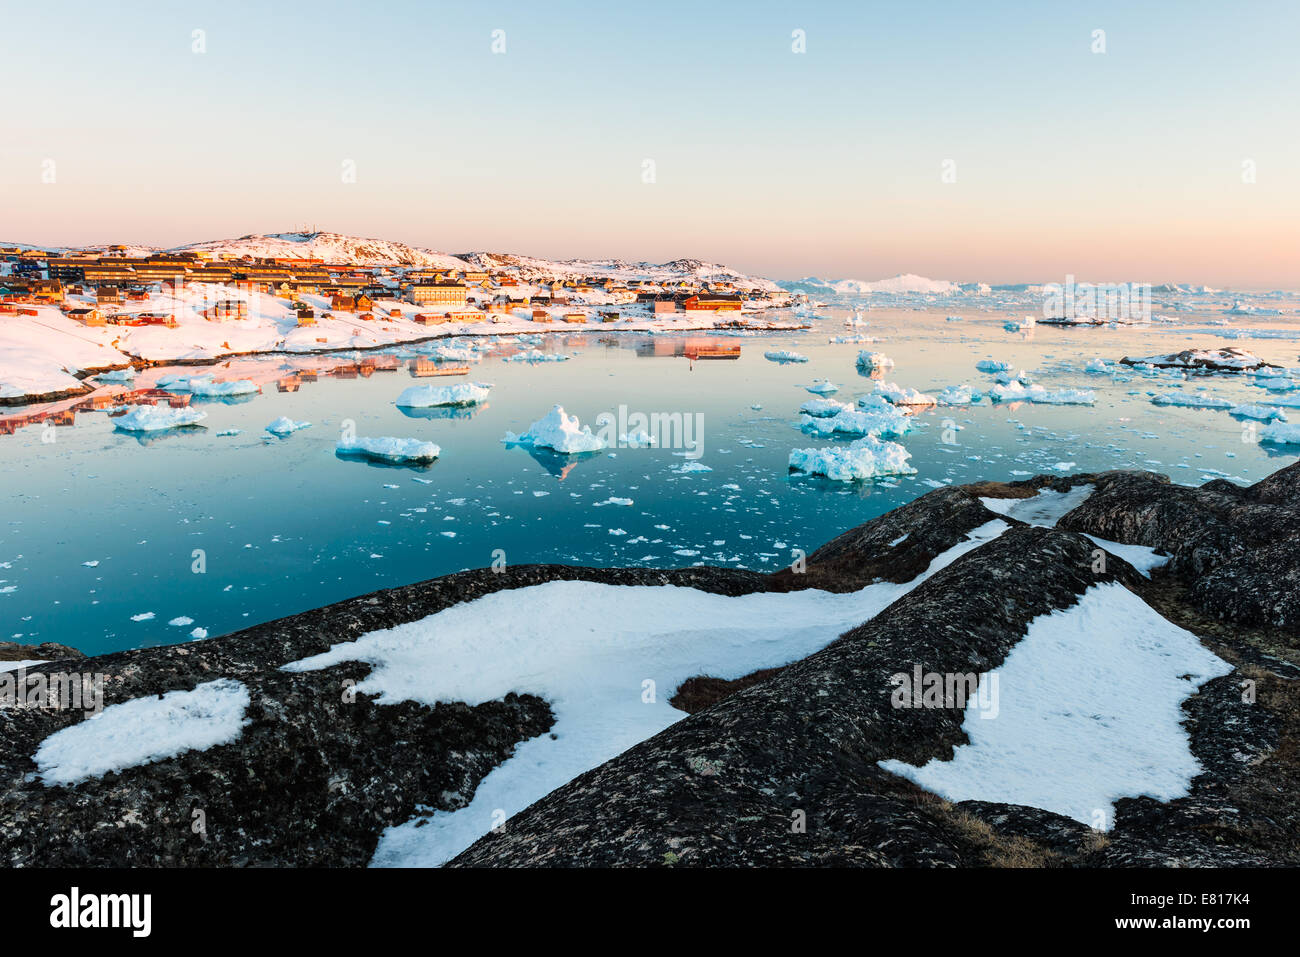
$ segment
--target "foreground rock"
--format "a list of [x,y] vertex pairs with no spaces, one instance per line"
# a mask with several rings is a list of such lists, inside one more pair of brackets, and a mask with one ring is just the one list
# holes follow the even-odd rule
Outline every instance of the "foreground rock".
[[[1287,547],[1300,537],[1300,464],[1246,489],[1221,481],[1190,490],[1150,472],[1120,472],[943,488],[845,533],[808,556],[806,568],[769,575],[711,567],[670,571],[536,566],[467,572],[363,597],[216,639],[38,666],[30,672],[74,671],[102,675],[106,706],[230,678],[249,689],[248,723],[234,741],[58,787],[41,783],[33,756],[47,736],[82,719],[82,712],[0,707],[0,854],[10,865],[364,865],[385,830],[424,813],[464,808],[485,775],[510,757],[518,743],[551,730],[552,707],[527,689],[481,704],[383,704],[351,690],[371,666],[353,661],[307,672],[284,672],[280,666],[488,593],[558,580],[680,585],[731,596],[814,587],[844,593],[880,580],[910,583],[929,568],[931,578],[805,659],[734,681],[702,675],[667,693],[690,716],[548,795],[455,858],[453,865],[661,865],[1080,866],[1300,864],[1300,647],[1296,627],[1297,566]],[[929,671],[982,674],[999,666],[1038,617],[1073,607],[1100,582],[1130,590],[1236,668],[1208,681],[1182,705],[1192,753],[1202,769],[1184,798],[1121,798],[1107,833],[1040,808],[983,801],[950,803],[879,767],[878,760],[949,760],[964,740],[963,705],[906,711],[890,707],[890,676],[919,664]],[[1045,491],[1074,506],[1038,528],[982,500],[1027,499]],[[1168,563],[1147,579],[1104,542],[1149,546],[1168,555]],[[999,517],[1008,530],[936,571],[930,564]],[[18,647],[9,660],[69,656]]]

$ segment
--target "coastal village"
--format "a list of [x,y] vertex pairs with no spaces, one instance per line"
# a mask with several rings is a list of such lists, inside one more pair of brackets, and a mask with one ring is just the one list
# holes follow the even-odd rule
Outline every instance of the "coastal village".
[[[718,329],[737,332],[798,327],[804,321],[796,314],[773,319],[771,311],[802,305],[807,299],[757,279],[688,260],[657,266],[590,264],[527,260],[528,269],[485,254],[481,266],[470,258],[432,265],[406,253],[411,262],[333,261],[322,256],[259,255],[236,248],[150,252],[119,245],[88,251],[0,246],[0,405],[24,407],[0,419],[0,435],[35,423],[72,424],[77,413],[138,403],[184,403],[189,397],[154,389],[129,389],[132,370],[161,365],[203,365],[237,357],[275,353],[330,356],[319,368],[295,362],[275,383],[281,390],[296,390],[306,374],[363,375],[400,366],[393,354],[347,362],[343,356],[436,338],[469,335],[516,337],[591,325],[610,331],[653,332]],[[418,357],[409,363],[413,376],[456,375],[468,370],[453,363]]]

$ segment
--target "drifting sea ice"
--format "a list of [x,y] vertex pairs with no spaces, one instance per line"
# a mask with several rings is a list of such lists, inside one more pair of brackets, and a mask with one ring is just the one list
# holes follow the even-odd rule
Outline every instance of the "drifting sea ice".
[[43,739],[34,756],[40,778],[46,785],[69,785],[116,770],[161,761],[191,750],[202,750],[235,741],[248,722],[244,715],[251,700],[247,686],[230,678],[199,684],[191,691],[172,691],[163,695],[137,698],[105,708],[101,713],[65,728]]
[[312,423],[304,421],[295,421],[286,416],[280,416],[265,427],[265,431],[274,435],[281,436],[286,436],[296,431],[310,427]]
[[336,446],[336,453],[351,456],[357,456],[392,464],[419,464],[433,462],[440,454],[440,447],[433,443],[411,438],[381,437],[354,437],[340,439]]
[[567,415],[562,406],[557,404],[547,415],[532,424],[527,431],[518,435],[508,431],[502,441],[508,444],[516,444],[552,450],[564,454],[572,454],[597,451],[607,448],[606,441],[592,433],[589,426],[582,426],[576,416]]
[[839,386],[826,380],[820,380],[809,386],[805,386],[806,391],[818,395],[828,395],[839,391]]
[[129,432],[149,432],[196,425],[208,416],[206,412],[188,407],[178,408],[147,406],[137,406],[125,414],[112,419],[114,429]]
[[859,369],[866,371],[881,369],[893,368],[895,364],[894,360],[882,353],[863,350],[858,353],[856,364]]
[[804,432],[824,437],[834,434],[866,436],[874,436],[880,438],[895,438],[903,436],[911,430],[911,421],[907,416],[891,408],[883,411],[862,411],[851,409],[844,409],[831,416],[803,415],[800,426]]
[[1286,416],[1281,409],[1275,406],[1265,406],[1250,404],[1236,405],[1229,410],[1229,415],[1239,418],[1245,418],[1268,422],[1276,420],[1286,421]]
[[976,369],[981,372],[988,373],[1008,372],[1012,367],[1011,363],[987,359],[976,362]]
[[779,351],[768,351],[764,353],[765,358],[771,361],[782,363],[805,363],[809,361],[808,357],[800,353],[788,350],[781,350]]
[[212,375],[194,377],[178,376],[165,376],[158,381],[158,388],[181,392],[187,392],[200,397],[224,397],[253,394],[260,391],[260,387],[250,380],[235,380],[217,383]]
[[800,411],[806,415],[818,417],[830,417],[838,414],[842,411],[853,409],[849,404],[827,399],[814,399],[804,402],[800,407]]
[[867,436],[848,445],[819,448],[793,449],[789,455],[789,470],[824,476],[835,481],[858,481],[892,475],[916,474],[916,469],[907,464],[911,454],[900,444]]
[[1280,445],[1291,445],[1300,446],[1300,424],[1292,424],[1274,423],[1261,430],[1259,437],[1261,443]]
[[998,384],[993,386],[989,394],[994,402],[1028,401],[1037,404],[1074,405],[1092,405],[1095,401],[1095,393],[1090,390],[1063,389],[1054,391],[1048,390],[1039,384],[1026,387],[1022,382],[1014,382],[1007,384]]
[[[893,405],[908,406],[932,406],[938,404],[935,398],[911,388],[903,387],[895,383],[877,381],[874,388],[874,395]],[[861,398],[858,405],[862,405]]]
[[938,394],[937,399],[938,404],[944,406],[964,406],[974,404],[984,397],[981,392],[973,390],[967,385],[948,386]]
[[491,387],[489,383],[476,382],[441,386],[433,385],[419,385],[410,387],[404,390],[394,402],[398,407],[421,408],[447,406],[465,406],[479,404],[487,400]]
[[560,353],[544,353],[537,349],[532,349],[506,357],[501,361],[510,362],[520,362],[535,363],[569,361],[571,355]]
[[1217,409],[1231,409],[1235,404],[1228,400],[1211,396],[1194,394],[1180,391],[1157,395],[1152,397],[1151,402],[1159,406],[1172,406]]

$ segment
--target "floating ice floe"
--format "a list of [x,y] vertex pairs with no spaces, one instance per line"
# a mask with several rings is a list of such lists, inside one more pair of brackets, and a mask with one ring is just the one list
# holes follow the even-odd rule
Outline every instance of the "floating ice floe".
[[911,454],[900,444],[867,436],[848,445],[819,448],[793,449],[789,455],[789,470],[824,476],[834,481],[858,481],[893,475],[916,474],[916,469],[907,464]]
[[938,404],[944,406],[964,406],[973,404],[983,398],[983,394],[966,385],[948,386],[938,394],[937,399]]
[[361,457],[393,464],[419,464],[433,462],[440,454],[440,447],[433,443],[411,438],[383,437],[356,437],[339,440],[335,448],[338,454]]
[[283,437],[302,429],[309,428],[312,423],[304,421],[296,421],[286,416],[280,416],[265,427],[265,431],[274,435]]
[[858,353],[856,364],[859,369],[864,371],[881,370],[894,367],[894,360],[882,353],[863,350]]
[[516,444],[552,450],[564,454],[572,454],[598,451],[606,448],[608,443],[604,439],[592,433],[589,426],[582,426],[576,416],[567,415],[562,406],[557,404],[547,415],[532,424],[528,430],[518,435],[508,431],[502,441],[509,444]]
[[645,430],[636,430],[629,433],[621,434],[619,438],[620,445],[632,448],[645,448],[657,445],[657,439]]
[[[879,381],[875,385],[873,398],[880,399],[896,406],[933,406],[937,404],[937,400],[933,397],[911,388],[903,387],[895,383]],[[864,399],[859,399],[859,405],[864,406]]]
[[1102,375],[1112,374],[1113,370],[1112,366],[1105,360],[1099,357],[1094,357],[1085,365],[1084,370],[1087,374]]
[[405,389],[394,402],[399,407],[419,408],[449,406],[465,406],[478,404],[487,401],[491,387],[489,383],[466,383],[450,385],[418,385]]
[[1286,415],[1281,409],[1275,406],[1267,406],[1251,404],[1233,406],[1229,411],[1229,415],[1239,418],[1247,418],[1267,422],[1271,422],[1275,420],[1286,421]]
[[518,362],[537,363],[567,361],[572,356],[562,353],[545,353],[537,349],[532,349],[505,357],[502,361],[509,362]]
[[778,351],[768,351],[764,353],[765,358],[771,361],[781,363],[805,363],[809,361],[808,357],[797,352],[786,350],[780,350]]
[[976,362],[976,369],[981,372],[988,373],[1008,372],[1012,367],[1011,363],[988,359]]
[[1236,404],[1228,400],[1212,396],[1179,391],[1156,395],[1152,397],[1151,402],[1159,406],[1172,406],[1215,409],[1230,409]]
[[226,397],[253,394],[260,391],[260,387],[252,380],[237,380],[217,382],[212,375],[191,377],[187,376],[166,376],[158,380],[157,387],[178,392],[188,392],[197,397]]
[[811,435],[828,436],[833,434],[895,438],[905,435],[912,427],[908,416],[891,408],[879,411],[862,411],[845,408],[830,416],[805,415],[801,417],[801,429]]
[[1040,385],[1026,386],[1018,381],[1007,384],[998,384],[993,386],[989,394],[994,402],[1028,401],[1037,404],[1072,405],[1092,405],[1095,401],[1095,393],[1090,390],[1079,390],[1071,389],[1049,390]]
[[819,395],[828,395],[839,391],[839,386],[826,380],[819,380],[808,386],[805,386],[806,391]]
[[435,361],[456,362],[469,362],[476,363],[481,361],[482,357],[480,353],[473,348],[456,346],[442,345],[428,351],[427,356]]
[[199,684],[191,691],[174,691],[158,696],[143,697],[106,707],[101,713],[45,737],[33,756],[41,780],[48,785],[70,785],[111,772],[168,759],[188,751],[203,750],[235,741],[248,723],[244,713],[251,702],[247,686],[230,678]]
[[815,399],[804,402],[800,407],[800,411],[806,415],[818,417],[829,417],[837,415],[842,411],[852,409],[851,405],[833,400],[823,399]]
[[125,414],[112,419],[114,429],[129,432],[142,432],[159,431],[196,425],[207,417],[207,413],[201,410],[188,407],[176,408],[157,406],[137,406]]
[[1300,424],[1292,424],[1274,423],[1263,428],[1259,435],[1259,442],[1278,445],[1291,445],[1300,446]]
[[879,339],[866,335],[858,334],[856,335],[849,335],[830,337],[827,342],[834,344],[864,344],[875,343]]

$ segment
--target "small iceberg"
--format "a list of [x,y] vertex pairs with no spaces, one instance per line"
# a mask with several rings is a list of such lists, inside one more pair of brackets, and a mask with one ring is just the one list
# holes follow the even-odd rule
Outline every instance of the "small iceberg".
[[508,444],[526,445],[534,448],[549,449],[562,454],[572,454],[599,451],[607,447],[606,441],[592,433],[589,426],[582,427],[577,417],[567,415],[562,406],[557,404],[546,416],[531,425],[528,430],[518,435],[508,432],[502,441]]
[[436,444],[411,438],[379,437],[375,438],[355,437],[348,439],[340,439],[336,446],[336,453],[340,455],[361,457],[391,464],[423,464],[433,462],[440,454],[440,448]]
[[894,367],[894,360],[882,353],[863,350],[858,353],[856,364],[859,369],[864,371],[881,370]]
[[1158,406],[1171,406],[1216,409],[1231,409],[1235,404],[1228,400],[1206,395],[1201,395],[1184,392],[1173,392],[1153,396],[1151,402]]
[[796,352],[787,350],[781,350],[779,351],[769,351],[764,353],[765,358],[771,361],[781,363],[805,363],[809,361],[808,357]]
[[1259,442],[1268,444],[1300,446],[1300,425],[1294,424],[1273,423],[1260,431]]
[[138,406],[127,413],[113,419],[114,429],[127,432],[151,432],[196,425],[208,416],[206,412],[188,407],[180,408],[145,406]]
[[491,387],[490,383],[462,383],[444,386],[430,385],[419,385],[408,388],[401,393],[395,403],[398,407],[411,408],[420,408],[475,405],[485,402],[488,398]]
[[789,457],[789,470],[824,476],[835,481],[860,481],[891,475],[915,474],[916,470],[909,465],[910,453],[900,444],[868,436],[844,446],[792,450]]
[[286,416],[280,416],[265,427],[265,431],[274,435],[283,437],[291,434],[296,431],[310,427],[312,423],[304,421],[296,421]]

